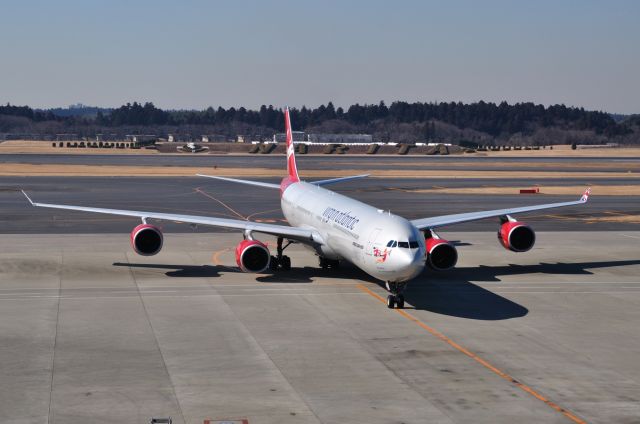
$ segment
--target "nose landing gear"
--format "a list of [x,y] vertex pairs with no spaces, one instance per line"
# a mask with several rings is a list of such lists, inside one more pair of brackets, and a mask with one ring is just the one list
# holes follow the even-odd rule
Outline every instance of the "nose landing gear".
[[386,285],[387,289],[391,294],[387,298],[387,307],[390,309],[396,308],[399,309],[404,309],[404,301],[405,301],[403,293],[407,283],[401,283],[387,282]]

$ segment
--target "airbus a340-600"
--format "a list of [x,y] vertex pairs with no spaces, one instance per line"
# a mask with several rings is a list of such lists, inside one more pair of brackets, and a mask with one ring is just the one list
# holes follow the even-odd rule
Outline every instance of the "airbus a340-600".
[[[455,266],[458,256],[455,246],[438,235],[434,230],[444,226],[493,217],[500,218],[498,238],[503,247],[514,252],[527,252],[535,244],[535,234],[531,227],[513,218],[513,214],[583,204],[588,201],[589,188],[579,200],[530,206],[447,215],[409,220],[323,188],[327,185],[368,176],[360,175],[304,183],[299,177],[295,159],[289,111],[285,109],[287,175],[277,184],[204,175],[200,176],[231,182],[246,184],[279,191],[282,211],[290,226],[212,217],[165,213],[98,208],[34,202],[23,192],[33,206],[137,217],[143,222],[134,228],[130,236],[133,249],[138,254],[148,256],[157,254],[163,246],[163,234],[158,227],[151,224],[147,220],[164,220],[237,229],[243,232],[243,239],[235,248],[236,263],[242,271],[255,273],[291,269],[291,260],[282,252],[291,243],[299,243],[310,248],[320,258],[320,266],[324,268],[337,268],[339,261],[348,261],[372,276],[384,282],[389,292],[387,303],[388,308],[404,308],[403,292],[407,282],[422,273],[425,266],[438,270],[446,270]],[[277,237],[277,252],[272,256],[267,245],[256,238],[257,234],[265,234]]]

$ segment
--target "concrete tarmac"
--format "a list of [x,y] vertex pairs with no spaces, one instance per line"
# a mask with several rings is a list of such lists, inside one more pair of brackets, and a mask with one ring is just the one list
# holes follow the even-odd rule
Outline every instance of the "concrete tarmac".
[[231,251],[240,238],[238,234],[166,234],[164,251],[153,257],[138,257],[130,250],[127,234],[3,234],[0,255],[0,418],[5,423],[148,423],[151,417],[172,417],[175,424],[246,419],[250,423],[633,423],[640,417],[640,334],[637,327],[640,317],[640,235],[639,231],[538,233],[538,245],[525,255],[503,251],[493,233],[447,233],[452,240],[460,240],[458,269],[448,272],[426,272],[409,286],[406,296],[409,305],[403,312],[388,310],[380,300],[386,291],[358,270],[346,265],[338,272],[320,270],[313,255],[296,244],[287,250],[295,268],[289,272],[259,275],[239,273]]

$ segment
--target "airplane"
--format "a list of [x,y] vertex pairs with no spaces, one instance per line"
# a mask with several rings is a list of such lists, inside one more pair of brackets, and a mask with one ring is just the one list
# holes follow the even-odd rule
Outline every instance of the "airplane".
[[208,147],[204,147],[197,144],[193,142],[190,142],[183,146],[178,146],[177,150],[182,151],[190,151],[191,153],[195,153],[210,149]]
[[[583,204],[587,202],[591,189],[587,188],[580,200],[529,206],[446,215],[410,220],[323,188],[328,185],[366,177],[368,174],[306,182],[300,179],[296,163],[289,110],[285,107],[286,151],[287,174],[279,184],[200,174],[198,176],[229,182],[245,184],[279,191],[282,212],[290,226],[214,217],[99,208],[34,202],[26,193],[22,192],[32,206],[136,217],[142,220],[130,233],[131,248],[139,255],[150,256],[157,254],[163,247],[163,234],[157,226],[150,224],[147,220],[168,220],[191,224],[230,228],[242,231],[244,237],[235,248],[236,263],[242,272],[257,273],[291,269],[291,259],[282,253],[292,243],[298,243],[311,249],[319,258],[322,269],[338,268],[340,261],[348,261],[373,277],[384,282],[388,291],[387,307],[404,308],[404,291],[408,282],[422,273],[425,267],[440,271],[449,270],[457,264],[458,256],[455,246],[434,231],[440,227],[494,217],[499,218],[498,240],[505,249],[515,252],[526,252],[534,246],[536,235],[530,226],[513,218],[514,214]],[[255,237],[258,233],[277,237],[276,255],[272,255],[267,245]]]

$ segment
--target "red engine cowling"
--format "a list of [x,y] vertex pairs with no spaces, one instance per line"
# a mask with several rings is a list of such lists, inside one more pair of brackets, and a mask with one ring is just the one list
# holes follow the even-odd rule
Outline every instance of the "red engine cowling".
[[266,245],[259,241],[255,240],[244,240],[236,246],[235,252],[237,264],[243,272],[259,273],[262,272],[268,268],[270,264],[270,253]]
[[509,221],[502,224],[498,232],[498,238],[503,247],[514,252],[525,252],[529,250],[534,246],[536,237],[535,236],[535,232],[527,225],[521,222],[515,221]]
[[427,263],[431,268],[440,271],[451,269],[456,265],[458,257],[456,248],[447,240],[436,238],[429,238],[425,240],[426,245]]
[[137,254],[144,256],[152,256],[158,253],[161,249],[163,245],[163,236],[160,229],[150,224],[140,224],[133,229],[130,236],[132,247]]

